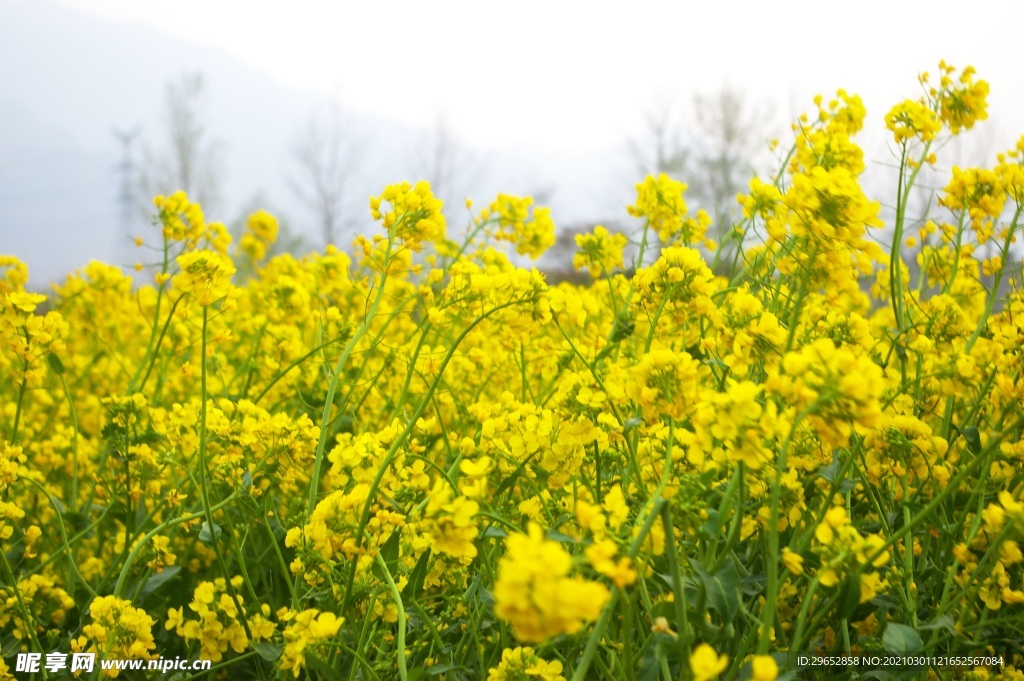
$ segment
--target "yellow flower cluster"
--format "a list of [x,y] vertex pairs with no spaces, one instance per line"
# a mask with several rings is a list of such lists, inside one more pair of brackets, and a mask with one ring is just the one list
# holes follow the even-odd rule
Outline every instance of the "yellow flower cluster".
[[566,681],[562,673],[563,668],[560,661],[547,661],[538,656],[533,648],[527,647],[518,647],[503,650],[500,663],[488,671],[487,681]]
[[[227,582],[222,578],[217,578],[213,582],[203,581],[194,589],[193,598],[188,607],[196,619],[188,618],[182,608],[169,608],[165,628],[188,641],[196,640],[201,644],[199,658],[220,662],[229,647],[237,653],[245,652],[249,646],[249,639],[243,621],[245,615],[239,611],[239,606],[244,604],[243,598],[235,592],[243,586],[243,577],[237,576],[231,580],[231,593],[227,588]],[[248,627],[254,641],[262,641],[272,637],[276,627],[266,618],[270,613],[269,605],[263,605],[260,612],[248,619]]]
[[200,204],[190,201],[185,191],[178,191],[169,196],[156,196],[153,202],[158,211],[158,216],[162,226],[164,239],[170,242],[184,242],[187,251],[196,248],[200,241],[206,241],[215,251],[225,254],[232,241],[230,234],[222,223],[208,223]]
[[610,597],[608,589],[601,584],[578,577],[568,577],[572,567],[572,557],[555,542],[545,539],[539,526],[531,522],[527,534],[513,533],[507,538],[506,553],[498,565],[498,576],[494,586],[495,614],[509,622],[517,639],[526,642],[542,642],[555,635],[577,633],[585,623],[595,620]]
[[445,482],[438,480],[428,497],[428,501],[424,516],[424,522],[431,537],[434,550],[456,557],[471,559],[477,556],[477,550],[474,541],[479,533],[475,523],[475,517],[480,508],[478,503],[464,496],[453,496],[452,490]]
[[[156,621],[142,609],[134,607],[131,602],[114,596],[102,596],[94,599],[89,606],[88,611],[90,623],[82,627],[82,635],[72,641],[72,650],[97,653],[102,658],[139,659],[151,659],[156,657],[152,628]],[[104,670],[104,674],[112,678],[118,676],[119,670],[114,668]]]
[[228,295],[231,290],[231,277],[236,271],[229,257],[215,251],[191,251],[176,258],[181,271],[173,280],[175,290],[193,297],[199,306],[208,307]]
[[495,222],[497,226],[494,238],[515,244],[517,253],[536,259],[555,243],[555,227],[550,215],[550,209],[546,207],[533,207],[533,198],[500,194],[479,217],[479,223]]
[[591,273],[588,284],[558,283],[516,262],[554,243],[551,214],[525,197],[500,195],[466,225],[460,242],[449,240],[440,202],[425,183],[391,185],[370,203],[385,232],[306,256],[269,255],[279,225],[267,212],[253,213],[237,247],[181,192],[157,199],[160,261],[139,286],[116,267],[91,262],[44,295],[27,289],[28,269],[14,257],[0,256],[0,631],[8,669],[15,653],[65,649],[110,657],[211,659],[231,678],[329,676],[408,679],[425,669],[428,676],[506,679],[797,677],[788,650],[879,650],[899,638],[935,656],[1017,638],[1024,622],[1024,292],[1016,281],[1024,188],[1024,138],[989,168],[955,168],[937,204],[914,227],[903,199],[888,222],[899,239],[879,238],[881,207],[861,187],[866,158],[853,137],[869,124],[890,129],[900,148],[899,195],[914,191],[917,167],[985,114],[985,88],[969,68],[958,76],[945,65],[941,84],[873,121],[855,94],[818,99],[794,127],[792,145],[772,179],[751,180],[728,258],[701,247],[710,220],[687,212],[684,183],[662,176],[643,179],[631,208],[639,233],[617,234],[598,226],[578,237],[574,265]]
[[268,248],[278,239],[279,225],[276,217],[261,209],[249,216],[246,225],[247,231],[241,236],[239,245],[242,251],[254,262],[262,261],[266,257]]
[[939,64],[940,78],[939,87],[931,86],[927,72],[921,75],[920,80],[927,89],[930,97],[937,102],[941,119],[949,128],[952,134],[956,135],[963,130],[970,130],[978,120],[987,120],[987,97],[989,93],[989,85],[985,80],[975,80],[976,70],[970,66],[963,69],[959,76],[955,76],[956,68],[941,60]]
[[977,234],[979,244],[985,244],[992,235],[992,223],[1002,214],[1008,197],[1005,184],[1002,178],[993,170],[976,168],[962,169],[954,166],[951,179],[944,189],[938,203],[955,213],[962,212],[970,218],[972,226]]
[[687,246],[703,242],[707,229],[710,225],[710,218],[705,211],[699,211],[696,218],[687,217],[688,208],[684,198],[687,185],[671,178],[662,172],[657,177],[649,176],[636,185],[637,193],[636,203],[627,209],[631,216],[642,218],[656,232],[663,243],[667,245],[680,242]]
[[750,381],[731,383],[726,392],[702,391],[693,419],[693,430],[680,433],[680,442],[686,446],[688,459],[695,464],[703,464],[706,458],[726,469],[728,464],[742,463],[752,470],[758,470],[772,460],[780,435],[778,427],[779,417],[776,403],[769,401],[765,403],[761,400],[762,387]]
[[923,102],[911,100],[906,100],[891,109],[885,118],[886,127],[894,133],[895,141],[899,144],[908,139],[915,137],[924,142],[932,141],[941,130],[942,126],[936,114]]
[[799,409],[804,410],[809,421],[825,444],[840,446],[848,440],[853,432],[863,433],[878,423],[881,416],[879,401],[884,387],[882,370],[866,356],[859,356],[847,348],[839,347],[829,338],[823,338],[784,356],[780,373],[770,378],[767,385]]
[[[0,629],[10,628],[14,639],[25,645],[38,635],[56,636],[65,625],[70,612],[76,609],[76,605],[70,594],[48,575],[34,574],[21,580],[15,585],[0,586]],[[25,611],[20,608],[22,603],[31,608],[30,612],[34,617],[30,619],[25,617]]]
[[822,570],[818,576],[821,584],[827,587],[833,587],[848,574],[859,575],[859,603],[867,602],[883,589],[884,583],[877,571],[863,572],[864,568],[880,568],[890,561],[883,537],[873,534],[863,537],[853,525],[844,508],[832,507],[826,513],[822,521],[815,529],[816,549],[822,556]]
[[47,299],[39,294],[16,290],[0,295],[0,341],[12,357],[17,357],[23,384],[29,387],[39,387],[53,368],[47,358],[59,356],[65,346],[64,341],[69,327],[59,312],[51,311],[43,315],[35,314],[37,307]]
[[297,613],[288,612],[279,614],[282,620],[287,623],[283,633],[284,648],[281,660],[281,669],[290,671],[298,679],[306,665],[306,654],[321,644],[333,638],[344,623],[344,619],[329,612],[320,612],[314,609],[308,609]]
[[594,279],[610,275],[615,269],[624,267],[623,260],[623,249],[627,243],[626,237],[620,233],[610,234],[604,226],[597,225],[591,234],[580,234],[575,237],[578,250],[573,259],[573,265],[576,270],[586,267]]
[[[423,242],[436,242],[444,239],[446,226],[445,216],[442,212],[443,202],[434,196],[428,183],[421,181],[412,186],[407,182],[387,186],[383,193],[370,199],[370,207],[374,220],[382,221],[383,226],[390,236],[399,239],[410,249],[414,251],[421,250]],[[384,207],[384,203],[388,204],[386,211]]]

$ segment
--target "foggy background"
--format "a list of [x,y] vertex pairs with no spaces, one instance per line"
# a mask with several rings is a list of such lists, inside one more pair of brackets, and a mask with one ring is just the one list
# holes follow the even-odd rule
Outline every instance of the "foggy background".
[[869,2],[834,10],[821,3],[700,3],[638,2],[617,6],[570,2],[467,3],[183,2],[157,3],[122,0],[0,0],[0,253],[16,255],[30,264],[31,286],[41,289],[94,258],[131,267],[140,256],[131,239],[159,240],[150,218],[152,195],[184,188],[202,202],[208,219],[236,227],[255,208],[267,208],[281,219],[290,245],[301,253],[334,242],[344,249],[356,233],[373,231],[367,199],[393,181],[428,179],[446,203],[450,236],[458,234],[469,220],[462,201],[471,196],[479,209],[500,192],[535,195],[538,205],[550,205],[562,244],[544,265],[563,269],[572,255],[571,235],[599,223],[626,231],[634,226],[625,211],[643,174],[664,170],[690,185],[687,202],[727,221],[752,172],[775,170],[767,140],[791,141],[790,123],[819,92],[829,99],[839,87],[862,96],[869,114],[859,137],[869,166],[862,183],[869,197],[892,203],[897,179],[882,117],[894,103],[921,95],[916,75],[944,59],[960,68],[972,63],[990,84],[989,119],[942,149],[935,175],[921,175],[920,211],[956,165],[993,164],[995,153],[1012,146],[1024,132],[1024,45],[1015,31],[1024,23],[1024,3],[959,4],[938,2]]

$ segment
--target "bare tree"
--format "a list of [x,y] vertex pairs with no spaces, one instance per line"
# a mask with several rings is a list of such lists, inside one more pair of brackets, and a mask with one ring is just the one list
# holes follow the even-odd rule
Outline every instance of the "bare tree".
[[651,104],[643,111],[645,128],[642,134],[628,142],[628,154],[636,171],[641,175],[665,173],[676,178],[682,177],[686,172],[690,158],[690,148],[684,141],[683,129],[674,99],[663,93],[658,93]]
[[422,137],[415,154],[412,165],[413,172],[415,179],[424,179],[430,182],[433,193],[444,201],[446,209],[461,206],[462,201],[475,189],[485,169],[483,160],[457,140],[446,119],[439,115],[433,129]]
[[695,164],[697,172],[691,187],[691,194],[699,204],[715,218],[720,236],[730,229],[738,211],[736,196],[747,188],[750,177],[754,174],[767,148],[770,108],[766,103],[752,104],[738,91],[727,85],[712,93],[695,95],[694,102],[697,126],[700,137],[700,145]]
[[741,92],[725,85],[721,89],[692,97],[692,115],[686,116],[672,98],[663,94],[656,94],[650,106],[644,111],[645,127],[642,133],[631,140],[627,148],[627,156],[633,164],[633,172],[639,171],[641,175],[664,173],[688,184],[686,202],[692,213],[702,208],[713,217],[713,225],[707,236],[717,241],[723,248],[718,255],[737,245],[729,237],[738,214],[736,195],[747,188],[749,180],[766,157],[771,111],[767,103],[751,104]]
[[342,232],[352,228],[356,223],[356,212],[348,203],[353,194],[352,185],[365,152],[365,141],[353,132],[351,120],[345,118],[337,106],[332,106],[325,120],[312,113],[306,125],[295,137],[292,150],[292,159],[298,171],[289,180],[289,186],[314,218],[325,244],[335,243]]
[[[166,151],[158,152],[147,146],[144,150],[144,161],[139,180],[143,197],[147,200],[156,194],[164,194],[183,189],[191,199],[200,201],[207,213],[219,209],[222,147],[220,143],[209,138],[206,120],[209,106],[205,81],[201,73],[184,73],[177,81],[167,83],[165,89],[165,120],[168,135]],[[146,212],[153,210],[147,205]]]

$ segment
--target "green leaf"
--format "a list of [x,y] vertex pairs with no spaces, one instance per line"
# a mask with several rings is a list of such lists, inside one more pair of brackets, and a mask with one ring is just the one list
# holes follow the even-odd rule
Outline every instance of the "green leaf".
[[659,662],[654,653],[654,646],[651,646],[647,653],[641,661],[639,672],[637,676],[637,681],[658,681],[661,675]]
[[691,559],[691,563],[698,581],[707,597],[708,607],[717,611],[726,622],[731,622],[739,610],[740,600],[740,577],[733,560],[728,560],[714,573],[708,573],[699,562]]
[[[399,551],[399,543],[400,531],[396,528],[389,537],[381,548],[380,555],[383,560],[387,570],[393,578],[396,574],[397,562]],[[388,580],[384,569],[376,560],[371,566],[371,573],[383,582]]]
[[513,489],[517,482],[527,463],[526,461],[520,463],[514,471],[504,479],[495,491],[493,497],[496,498],[502,495],[505,491]]
[[163,571],[154,574],[147,579],[141,590],[141,595],[147,595],[154,592],[171,580],[177,576],[181,569],[181,566],[173,566],[162,569]]
[[21,646],[21,642],[12,633],[0,639],[0,651],[6,654],[11,654],[11,651],[20,650]]
[[720,530],[719,514],[717,509],[709,508],[707,511],[707,517],[705,521],[705,530],[710,536],[714,536],[718,534]]
[[610,341],[611,344],[616,344],[633,335],[635,328],[635,322],[631,315],[627,313],[620,313],[616,317]]
[[901,361],[907,361],[908,355],[905,348],[902,343],[896,343],[894,347],[895,347],[895,351],[898,357]]
[[756,596],[761,594],[764,590],[767,579],[766,575],[762,574],[750,574],[742,579],[740,587],[742,593],[746,596]]
[[861,592],[860,589],[860,578],[857,572],[851,571],[844,580],[841,587],[838,605],[839,611],[839,617],[843,619],[850,619],[859,605]]
[[949,615],[941,615],[931,622],[918,625],[918,629],[923,631],[940,629],[944,629],[955,633],[955,622]]
[[820,467],[817,472],[818,476],[831,483],[836,486],[839,491],[844,493],[851,490],[856,486],[854,482],[844,477],[837,481],[836,478],[840,471],[840,461],[834,456],[832,462],[825,466]]
[[48,353],[47,356],[47,361],[50,368],[53,372],[59,375],[63,375],[65,372],[65,368],[61,360],[56,354]]
[[837,459],[833,458],[832,462],[824,466],[819,467],[817,472],[818,476],[830,482],[834,482],[839,469],[839,463]]
[[273,662],[280,658],[283,652],[283,646],[267,642],[253,642],[252,646],[259,656],[268,661]]
[[[489,612],[493,607],[494,601],[493,594],[483,586],[478,575],[472,579],[465,593],[464,601],[478,600]],[[478,628],[482,629],[484,625],[479,625]],[[459,625],[456,621],[453,625]]]
[[502,539],[508,536],[506,531],[499,526],[491,525],[483,532],[481,536],[487,538],[495,538]]
[[441,664],[437,664],[426,669],[426,673],[431,676],[434,676],[457,670],[462,670],[466,668],[462,665],[453,663],[443,663]]
[[665,638],[671,640],[667,634],[657,632],[654,636],[655,640],[653,644],[648,647],[645,655],[641,658],[639,672],[637,676],[637,681],[658,681],[661,677],[661,659],[666,658],[666,643]]
[[409,576],[408,581],[401,595],[405,598],[417,599],[423,587],[423,583],[426,575],[431,551],[427,549],[420,557]]
[[275,539],[279,541],[286,537],[287,531],[280,522],[277,515],[275,514],[267,518],[267,523],[270,527],[271,532]]
[[214,538],[219,538],[222,533],[221,527],[215,523],[213,525],[213,532],[211,533],[209,524],[207,522],[203,522],[199,535],[199,540],[205,544],[212,544]]
[[883,638],[883,643],[886,651],[893,653],[911,653],[920,651],[923,646],[922,640],[916,630],[906,625],[897,623],[889,623],[886,628]]
[[74,511],[70,511],[61,514],[67,530],[69,534],[76,534],[87,527],[89,523],[88,517],[82,513]]
[[307,668],[313,678],[325,679],[328,681],[342,681],[343,678],[339,670],[333,668],[310,652],[306,652],[305,659]]
[[147,504],[146,503],[145,498],[141,498],[135,509],[135,522],[137,527],[142,527],[145,523],[148,516]]
[[392,575],[396,575],[396,569],[400,551],[400,537],[401,531],[399,527],[394,530],[381,548],[380,552],[383,559]]
[[577,544],[577,540],[572,536],[556,530],[548,530],[546,537],[547,539],[561,543]]
[[924,671],[924,667],[904,666],[897,666],[888,668],[876,668],[866,672],[859,677],[865,680],[876,679],[879,681],[908,681],[922,677],[920,672]]
[[980,434],[978,428],[974,426],[969,426],[962,431],[968,447],[968,450],[974,454],[980,453],[981,449],[981,445]]

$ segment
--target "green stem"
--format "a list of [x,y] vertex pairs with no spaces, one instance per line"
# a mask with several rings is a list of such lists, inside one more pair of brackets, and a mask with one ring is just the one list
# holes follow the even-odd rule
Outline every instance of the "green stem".
[[[207,508],[196,512],[170,519],[156,527],[145,535],[135,544],[124,563],[113,591],[113,595],[122,597],[125,582],[138,554],[148,543],[152,538],[165,530],[180,524],[207,518]],[[222,501],[208,509],[211,513],[226,506],[235,499],[237,494],[233,493]]]
[[[207,428],[208,414],[208,370],[207,351],[209,307],[203,306],[201,338],[201,401],[199,443],[200,493],[211,547],[215,554],[225,582],[225,588],[236,607],[242,627],[249,640],[253,639],[243,605],[232,583],[232,577],[220,549],[218,533],[213,517],[213,508],[210,502],[209,489],[209,475],[207,454],[208,436]],[[262,665],[258,660],[257,672],[261,680],[265,676]],[[233,534],[230,527],[225,531],[231,540],[229,548],[234,544]],[[237,556],[239,564],[245,563],[240,556]],[[246,579],[249,589],[253,588],[250,581]],[[255,592],[251,597],[256,601]],[[234,498],[233,492],[228,498]],[[227,527],[230,521],[225,522]]]
[[865,562],[859,567],[858,571],[871,564],[879,557],[888,551],[901,539],[907,536],[923,522],[929,519],[935,509],[950,496],[959,490],[960,484],[980,466],[990,463],[991,459],[990,455],[1004,439],[1006,433],[1016,429],[1024,422],[1024,418],[1017,421],[1010,429],[1001,433],[994,434],[984,450],[973,460],[966,465],[954,476],[949,480],[945,488],[935,496],[915,515],[898,530],[889,537],[884,544],[866,558]]
[[[436,376],[410,416],[404,429],[396,438],[381,462],[368,490],[367,497],[360,514],[359,522],[354,538],[356,543],[353,551],[359,551],[363,543],[371,509],[384,476],[390,468],[399,450],[403,445],[432,398],[449,363],[462,342],[474,328],[492,315],[503,309],[526,302],[527,299],[517,299],[494,307],[472,321],[455,340],[439,365]],[[358,561],[353,560],[346,580],[345,595],[342,601],[344,611],[349,607]]]
[[679,646],[681,658],[680,677],[688,667],[690,632],[688,620],[686,597],[681,571],[676,549],[674,530],[671,514],[671,505],[667,503],[662,508],[661,514],[666,540],[666,550],[671,574],[674,597],[673,602],[678,630],[677,642]]
[[62,372],[59,376],[68,405],[72,426],[72,466],[71,497],[71,508],[76,511],[78,510],[78,487],[79,483],[78,452],[78,434],[79,430],[76,410],[66,381]]
[[[45,653],[36,635],[34,620],[25,602],[17,579],[4,551],[0,551],[0,564],[2,564],[4,575],[15,595],[18,604],[18,608],[21,612],[23,630],[28,636],[34,646],[35,650]],[[48,678],[47,671],[43,669],[43,678]]]
[[1004,240],[1001,265],[995,276],[993,284],[989,291],[984,314],[979,321],[975,330],[965,346],[965,352],[969,352],[983,332],[987,322],[994,310],[995,303],[998,297],[1005,269],[1005,259],[1013,242],[1017,226],[1024,204],[1018,206],[1010,225],[1007,230]]
[[778,592],[780,587],[780,581],[778,572],[779,538],[778,526],[781,498],[782,476],[786,466],[788,450],[797,427],[814,405],[803,410],[794,420],[781,449],[775,468],[775,474],[772,488],[769,520],[768,549],[766,562],[767,570],[767,584],[765,596],[765,605],[761,613],[758,653],[763,655],[768,653],[776,613]]
[[[37,488],[48,500],[56,512],[56,518],[62,537],[65,552],[67,553],[70,572],[77,576],[92,597],[96,598],[98,595],[87,582],[81,573],[77,565],[72,552],[62,514],[60,512],[60,506],[58,501],[37,481],[29,478],[21,478]],[[75,581],[69,573],[67,586],[73,594]]]
[[[630,559],[634,559],[639,551],[645,538],[649,535],[655,521],[660,517],[662,508],[666,503],[662,493],[668,481],[671,468],[672,456],[672,444],[671,440],[666,448],[666,458],[664,471],[658,487],[648,502],[650,507],[640,531],[634,538],[627,555]],[[572,677],[571,681],[582,681],[587,678],[587,673],[596,653],[599,644],[604,634],[604,630],[615,607],[615,603],[620,593],[619,588],[613,588],[611,600],[605,606],[587,642],[584,652]],[[672,537],[668,537],[665,541],[673,541]]]
[[369,329],[383,298],[394,238],[388,240],[383,262],[383,267],[376,295],[362,324],[349,341],[335,364],[325,401],[321,421],[320,434],[314,460],[307,503],[302,525],[306,524],[316,505],[329,423],[335,395],[342,372],[356,346]]
[[27,384],[24,376],[19,387],[15,413],[12,427],[11,442],[12,444],[16,444],[20,441],[19,434],[19,429],[20,421]]
[[407,681],[408,675],[406,664],[405,638],[406,630],[406,614],[401,595],[383,558],[382,553],[376,552],[375,561],[382,572],[395,603],[397,611],[397,662],[401,681]]

